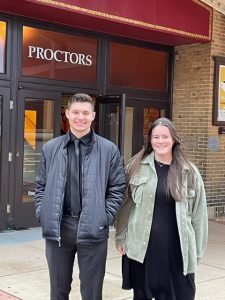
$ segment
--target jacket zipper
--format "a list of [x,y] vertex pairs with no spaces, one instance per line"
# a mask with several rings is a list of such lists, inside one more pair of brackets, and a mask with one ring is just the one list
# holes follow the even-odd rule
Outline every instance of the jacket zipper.
[[[82,161],[81,168],[82,175],[81,180],[81,211],[82,213],[83,203],[83,193],[84,195],[83,186],[83,176],[84,164],[85,156]],[[77,242],[79,242],[78,234],[80,226],[80,222],[78,222],[77,238]]]
[[[61,225],[62,217],[63,211],[62,213],[63,207],[62,209],[63,205],[63,201],[62,199],[61,203],[61,210],[59,218],[59,230],[58,237],[59,235],[57,242],[58,240],[58,246],[61,247],[61,233],[60,235],[61,229]],[[64,198],[65,192],[65,186],[66,186],[65,182],[67,177],[65,175],[64,178],[64,190],[63,188],[64,192],[62,198],[63,200]],[[63,150],[63,154],[64,154],[66,160],[66,164],[64,165],[67,165],[67,156],[65,154],[65,150]]]

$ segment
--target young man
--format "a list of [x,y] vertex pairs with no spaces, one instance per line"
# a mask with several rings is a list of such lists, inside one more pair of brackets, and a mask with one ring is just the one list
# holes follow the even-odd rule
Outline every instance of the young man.
[[125,179],[121,157],[118,148],[111,142],[95,134],[91,128],[91,124],[95,117],[94,106],[91,96],[84,94],[76,94],[69,100],[66,115],[69,121],[70,127],[66,135],[55,138],[45,144],[43,148],[39,173],[36,179],[36,190],[35,194],[36,206],[36,215],[41,224],[43,236],[46,240],[46,255],[49,269],[51,289],[51,300],[68,300],[71,288],[74,258],[77,253],[79,270],[81,295],[83,300],[102,300],[102,288],[105,271],[109,226],[113,224],[121,203],[125,187]]

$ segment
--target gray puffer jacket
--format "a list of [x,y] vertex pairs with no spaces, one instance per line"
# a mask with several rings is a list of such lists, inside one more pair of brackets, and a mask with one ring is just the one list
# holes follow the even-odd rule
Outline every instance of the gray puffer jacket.
[[[109,226],[113,224],[117,213],[120,207],[125,189],[125,178],[122,160],[117,146],[108,140],[101,137],[93,133],[92,143],[83,160],[82,165],[82,211],[79,222],[77,239],[77,243],[89,244],[98,242],[108,238]],[[63,202],[66,184],[68,160],[66,146],[70,138],[68,132],[66,135],[55,138],[46,143],[43,147],[39,172],[35,180],[36,186],[35,193],[36,215],[41,224],[42,228],[43,237],[47,239],[56,240],[60,241],[60,226],[62,218],[63,208]]]

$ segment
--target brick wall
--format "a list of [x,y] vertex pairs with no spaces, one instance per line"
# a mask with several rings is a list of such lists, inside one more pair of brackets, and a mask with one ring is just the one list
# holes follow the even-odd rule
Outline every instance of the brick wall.
[[196,44],[179,46],[175,48],[176,56],[174,71],[173,100],[173,120],[178,130],[189,158],[197,165],[203,177],[205,184],[209,209],[209,217],[212,218],[221,216],[224,217],[225,205],[225,135],[218,135],[218,127],[212,125],[213,78],[214,74],[214,64],[212,56],[225,56],[225,16],[214,10],[213,16],[212,39],[211,43]]

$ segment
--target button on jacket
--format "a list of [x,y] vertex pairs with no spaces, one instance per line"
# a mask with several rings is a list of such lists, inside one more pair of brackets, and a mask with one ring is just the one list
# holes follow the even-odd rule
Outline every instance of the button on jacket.
[[[96,243],[104,240],[108,238],[109,226],[113,224],[116,215],[122,202],[125,186],[125,178],[122,160],[117,147],[110,141],[99,136],[93,132],[91,144],[82,161],[82,210],[79,221],[77,237],[77,243],[84,244]],[[68,169],[68,159],[66,146],[70,138],[68,131],[67,134],[53,139],[46,143],[43,147],[39,172],[35,181],[36,185],[35,196],[36,215],[41,224],[43,237],[47,239],[56,240],[60,241],[60,227],[63,211],[63,203],[65,191]]]
[[[123,203],[118,214],[116,224],[116,244],[125,247],[127,256],[132,259],[142,263],[144,260],[148,245],[150,234],[154,208],[155,196],[157,184],[157,176],[154,164],[154,151],[141,162],[139,170],[131,179],[129,183],[129,192],[126,192]],[[195,272],[198,264],[204,253],[206,247],[208,234],[208,220],[206,198],[204,186],[201,176],[197,168],[192,164],[192,169],[186,167],[184,171],[183,194],[181,201],[176,201],[176,216],[183,260],[183,274]]]

